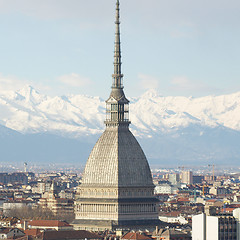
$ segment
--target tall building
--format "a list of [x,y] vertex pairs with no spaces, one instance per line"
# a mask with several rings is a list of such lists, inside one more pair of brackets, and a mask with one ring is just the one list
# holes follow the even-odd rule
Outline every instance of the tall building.
[[239,223],[240,209],[235,209],[233,215],[234,216],[208,216],[204,213],[197,215],[193,216],[192,219],[192,239],[195,240],[239,240],[239,228]]
[[193,184],[193,175],[192,171],[183,171],[181,174],[181,182],[187,184]]
[[175,186],[178,186],[180,183],[180,177],[178,173],[173,173],[175,174],[169,174],[169,178],[168,179],[171,184]]
[[76,229],[98,230],[126,228],[135,229],[148,228],[153,227],[159,224],[157,209],[156,205],[157,200],[154,196],[154,186],[152,180],[151,172],[145,155],[139,144],[129,129],[130,122],[129,119],[129,102],[124,93],[123,88],[123,75],[121,71],[120,25],[119,8],[119,0],[117,0],[116,9],[116,28],[115,39],[114,62],[114,73],[112,76],[112,89],[109,97],[106,102],[106,119],[105,123],[106,127],[105,131],[99,139],[91,152],[85,167],[82,182],[79,189],[79,197],[76,202],[75,213],[75,220],[73,223]]

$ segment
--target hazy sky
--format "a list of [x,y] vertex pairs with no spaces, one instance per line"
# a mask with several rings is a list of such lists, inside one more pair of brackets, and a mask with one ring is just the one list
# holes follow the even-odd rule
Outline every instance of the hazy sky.
[[[215,95],[240,91],[240,0],[121,0],[121,27],[122,55],[125,91],[129,97],[138,96],[149,88],[154,88],[164,96],[172,95],[201,96],[211,94]],[[97,95],[107,99],[110,90],[113,67],[113,54],[115,6],[115,0],[0,0],[0,91],[21,88],[27,84],[31,84],[42,93],[54,95],[78,94]]]

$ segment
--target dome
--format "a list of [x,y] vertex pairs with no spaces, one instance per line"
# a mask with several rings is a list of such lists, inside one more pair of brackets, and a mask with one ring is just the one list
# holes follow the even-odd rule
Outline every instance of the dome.
[[88,159],[85,168],[82,182],[83,186],[120,187],[153,187],[151,172],[145,155],[141,147],[133,135],[128,128],[106,128],[106,129],[95,145]]

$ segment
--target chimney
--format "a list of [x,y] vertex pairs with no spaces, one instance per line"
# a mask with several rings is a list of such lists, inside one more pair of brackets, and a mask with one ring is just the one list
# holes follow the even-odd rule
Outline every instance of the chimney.
[[23,230],[26,230],[28,227],[28,222],[24,220],[23,225]]

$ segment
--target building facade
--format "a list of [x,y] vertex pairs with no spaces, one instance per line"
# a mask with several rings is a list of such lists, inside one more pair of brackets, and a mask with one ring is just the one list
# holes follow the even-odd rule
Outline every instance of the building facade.
[[52,211],[54,215],[60,215],[65,216],[69,215],[74,214],[74,201],[71,199],[69,199],[57,197],[55,184],[56,183],[52,182],[51,188],[49,192],[45,194],[45,197],[40,199],[38,204],[44,209],[48,209]]
[[239,227],[239,221],[238,217],[230,216],[208,216],[204,213],[192,217],[192,239],[195,240],[239,240],[239,235],[238,231]]
[[180,186],[180,175],[177,173],[173,173],[175,174],[169,174],[168,180],[172,185],[176,186]]
[[130,122],[129,119],[129,102],[124,93],[123,88],[121,68],[120,29],[119,6],[119,0],[117,0],[116,9],[116,22],[115,44],[114,57],[114,70],[112,88],[110,96],[106,102],[106,122],[105,120],[106,129],[95,145],[90,155],[86,164],[81,185],[80,184],[75,210],[75,221],[73,222],[76,229],[99,230],[123,228],[138,229],[151,227],[155,227],[159,223],[156,202],[158,201],[154,196],[154,186],[152,180],[151,172],[145,155],[139,144],[129,129]]
[[178,188],[175,186],[165,183],[166,184],[160,184],[156,185],[155,190],[155,194],[176,194],[178,192]]
[[193,172],[191,171],[183,171],[181,174],[181,182],[187,184],[193,184]]
[[0,183],[5,184],[10,184],[8,183],[14,184],[16,183],[27,184],[28,180],[28,178],[26,174],[24,173],[0,173]]

